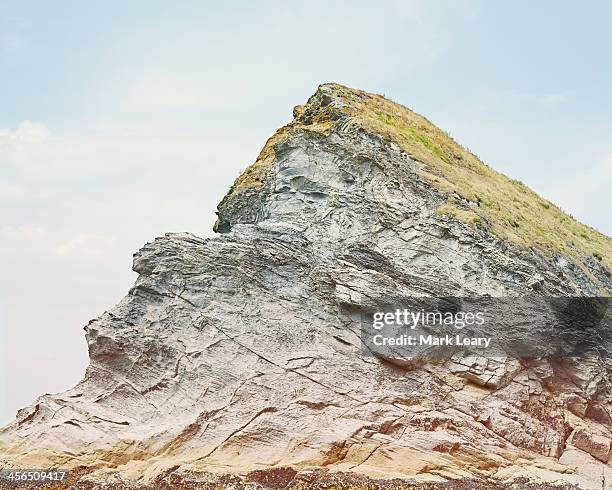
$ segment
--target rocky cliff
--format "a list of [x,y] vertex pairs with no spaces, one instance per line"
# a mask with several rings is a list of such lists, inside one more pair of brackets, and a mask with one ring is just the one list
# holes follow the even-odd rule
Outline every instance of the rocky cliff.
[[269,139],[257,160],[238,179],[218,207],[217,238],[205,240],[189,234],[169,234],[145,245],[133,258],[138,281],[120,303],[85,327],[90,359],[84,380],[63,394],[42,396],[0,432],[0,466],[15,468],[68,468],[75,488],[439,488],[611,488],[612,403],[609,359],[595,356],[580,358],[500,358],[444,359],[404,367],[363,352],[354,312],[378,300],[427,296],[610,296],[612,240],[577,222],[520,183],[495,172],[422,117],[382,97],[328,83],[294,111],[294,120]]

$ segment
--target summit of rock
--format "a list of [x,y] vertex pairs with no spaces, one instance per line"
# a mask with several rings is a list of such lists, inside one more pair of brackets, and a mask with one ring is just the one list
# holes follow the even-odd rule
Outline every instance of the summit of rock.
[[[612,265],[612,239],[576,220],[551,202],[541,197],[520,181],[509,178],[491,168],[424,117],[401,105],[378,95],[332,83],[322,84],[305,105],[296,106],[293,111],[294,119],[275,133],[266,143],[256,161],[241,174],[219,206],[216,231],[228,231],[235,223],[253,223],[266,216],[265,202],[269,199],[268,190],[275,187],[279,158],[295,139],[333,139],[335,134],[363,134],[365,138],[376,140],[388,150],[398,152],[402,158],[394,162],[395,168],[389,169],[387,186],[403,181],[419,179],[421,185],[430,187],[437,214],[462,222],[508,245],[563,262],[568,259],[593,281],[595,288],[589,293],[609,295],[610,273]],[[356,192],[361,183],[345,187],[345,192]]]

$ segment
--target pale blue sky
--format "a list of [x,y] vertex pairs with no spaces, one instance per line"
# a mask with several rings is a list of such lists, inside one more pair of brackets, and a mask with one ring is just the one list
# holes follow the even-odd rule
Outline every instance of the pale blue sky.
[[265,2],[53,1],[0,0],[0,331],[0,423],[12,418],[16,409],[32,402],[37,394],[63,390],[81,378],[87,358],[82,326],[118,301],[132,284],[131,256],[142,244],[167,231],[186,231],[209,236],[216,205],[241,169],[253,161],[268,135],[291,118],[292,106],[304,102],[320,82],[334,81],[383,94],[427,116],[496,169],[523,181],[580,219],[608,234],[612,233],[609,192],[612,187],[612,68],[611,2],[526,1]]

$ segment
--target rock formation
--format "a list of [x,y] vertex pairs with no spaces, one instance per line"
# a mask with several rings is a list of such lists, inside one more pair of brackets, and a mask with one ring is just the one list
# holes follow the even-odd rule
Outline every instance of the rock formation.
[[408,367],[363,354],[354,312],[378,300],[419,296],[610,296],[612,240],[577,222],[520,183],[495,172],[422,117],[382,97],[328,83],[294,111],[294,120],[269,139],[257,160],[237,180],[219,206],[215,239],[202,239],[187,233],[169,234],[145,245],[134,257],[135,285],[121,302],[85,327],[90,363],[82,382],[62,394],[42,396],[0,432],[0,468],[70,468],[73,488],[511,488],[612,488],[611,444],[612,430],[611,361],[603,358],[441,360]]

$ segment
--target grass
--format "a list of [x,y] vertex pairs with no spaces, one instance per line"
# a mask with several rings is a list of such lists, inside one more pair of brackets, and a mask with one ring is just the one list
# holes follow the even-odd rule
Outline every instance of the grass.
[[[495,171],[425,118],[405,107],[389,100],[382,96],[348,88],[337,84],[326,84],[326,92],[331,91],[340,104],[331,104],[313,109],[310,105],[295,107],[295,121],[280,129],[266,144],[256,162],[237,179],[235,186],[258,187],[262,185],[270,165],[275,160],[274,145],[298,131],[314,131],[327,133],[333,129],[339,110],[365,128],[397,144],[412,158],[423,163],[422,176],[441,192],[448,196],[447,202],[437,210],[441,214],[451,216],[472,226],[483,227],[498,238],[528,248],[532,247],[548,254],[558,253],[572,258],[588,272],[584,257],[594,257],[610,271],[612,264],[612,239],[574,219],[552,203],[542,198],[523,183]],[[462,199],[471,203],[467,208]],[[461,199],[454,199],[456,193]]]
[[438,206],[437,212],[440,214],[449,216],[459,220],[474,227],[479,225],[482,221],[480,216],[473,211],[469,210],[461,209],[452,205],[447,202],[439,207]]

